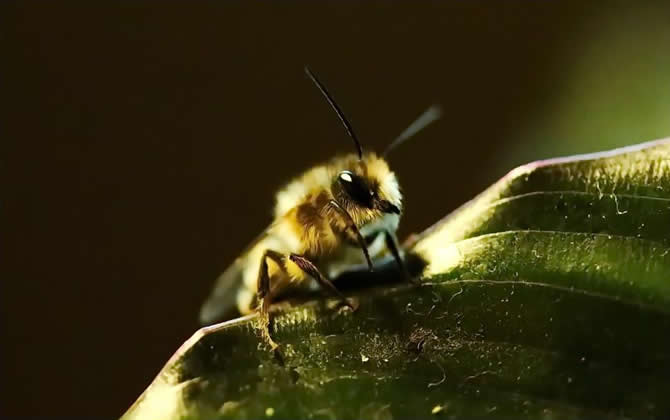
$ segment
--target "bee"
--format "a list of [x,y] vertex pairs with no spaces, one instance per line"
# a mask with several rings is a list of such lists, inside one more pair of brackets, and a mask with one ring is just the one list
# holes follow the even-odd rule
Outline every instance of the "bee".
[[383,253],[385,246],[395,260],[399,269],[409,278],[395,237],[403,207],[401,191],[395,174],[390,169],[385,157],[390,151],[440,116],[442,111],[436,106],[431,107],[395,139],[381,156],[371,152],[365,153],[351,125],[326,88],[306,66],[305,71],[338,116],[356,149],[356,153],[336,157],[324,164],[311,168],[290,182],[278,192],[274,209],[274,220],[218,278],[214,290],[201,308],[200,320],[204,326],[220,320],[235,307],[243,315],[259,310],[261,319],[265,322],[265,334],[271,344],[275,346],[268,333],[268,309],[273,299],[288,288],[309,287],[315,283],[354,309],[331,281],[351,265],[366,264],[369,270],[373,271],[373,258]]

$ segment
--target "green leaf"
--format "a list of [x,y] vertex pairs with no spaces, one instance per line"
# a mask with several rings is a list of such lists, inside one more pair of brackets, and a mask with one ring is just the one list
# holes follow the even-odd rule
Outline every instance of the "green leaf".
[[[336,301],[319,299],[277,305],[271,332],[281,348],[273,354],[260,338],[255,315],[201,329],[177,351],[148,389],[125,414],[123,419],[310,418],[361,418],[384,419],[418,417],[497,418],[670,418],[670,157],[670,139],[610,152],[534,163],[517,168],[494,185],[418,237],[410,247],[423,279],[420,287],[401,283],[388,263],[374,275],[352,273],[339,284],[358,283],[359,288],[349,292],[361,304],[356,312],[336,307]],[[361,282],[384,282],[374,287],[360,288]]]

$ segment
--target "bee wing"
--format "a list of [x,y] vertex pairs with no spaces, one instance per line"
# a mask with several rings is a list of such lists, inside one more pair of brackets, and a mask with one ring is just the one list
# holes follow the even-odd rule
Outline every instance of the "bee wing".
[[255,240],[250,243],[239,257],[217,278],[214,288],[202,306],[200,312],[199,318],[201,325],[208,325],[222,320],[237,312],[237,292],[243,286],[243,272],[246,267],[247,262],[247,258],[245,258],[254,247],[268,236],[269,226]]

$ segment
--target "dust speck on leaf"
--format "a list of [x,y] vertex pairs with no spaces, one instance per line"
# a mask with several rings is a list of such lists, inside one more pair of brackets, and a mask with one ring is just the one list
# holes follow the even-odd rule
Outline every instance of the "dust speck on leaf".
[[393,416],[390,409],[391,405],[389,404],[371,403],[361,408],[359,416],[361,418],[368,418],[374,420],[392,420]]
[[457,296],[461,295],[464,291],[463,287],[461,287],[460,290],[451,296],[447,303],[447,305],[449,305],[453,299]]
[[314,411],[314,415],[321,417],[323,417],[334,420],[338,418],[336,416],[332,409],[328,408],[324,408]]
[[439,405],[434,406],[431,411],[431,414],[435,415],[440,413],[444,411],[446,408],[446,404],[445,406],[441,405],[437,404]]
[[612,196],[615,203],[615,206],[617,215],[623,215],[627,213],[629,212],[627,210],[623,211],[620,210],[619,206],[619,202],[617,197],[616,194],[612,193],[611,196]]
[[223,403],[224,404],[220,407],[219,412],[222,414],[228,414],[232,412],[240,407],[241,403],[240,401],[227,401]]
[[443,368],[439,363],[435,362],[434,362],[439,368],[440,369],[442,374],[442,378],[438,381],[436,382],[432,382],[428,384],[428,388],[430,388],[438,386],[442,384],[446,381],[446,373]]

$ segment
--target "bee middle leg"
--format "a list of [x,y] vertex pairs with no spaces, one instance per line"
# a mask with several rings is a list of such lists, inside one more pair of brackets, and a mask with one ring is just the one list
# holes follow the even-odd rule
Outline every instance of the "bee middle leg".
[[413,284],[419,284],[409,273],[405,264],[403,260],[400,255],[396,240],[393,234],[387,230],[384,233],[386,246],[389,250],[394,258],[399,268],[403,275],[407,280]]
[[284,264],[283,264],[285,256],[281,253],[268,249],[267,248],[261,258],[261,262],[257,282],[257,297],[260,303],[260,307],[259,310],[264,329],[263,333],[272,348],[276,349],[278,346],[271,337],[269,331],[269,307],[271,303],[271,291],[267,260],[270,259],[275,262],[280,269],[284,270]]
[[301,270],[309,275],[316,280],[319,284],[341,300],[343,304],[354,310],[356,309],[325,275],[323,275],[313,263],[303,256],[296,254],[291,254],[289,257],[290,260],[300,267]]

